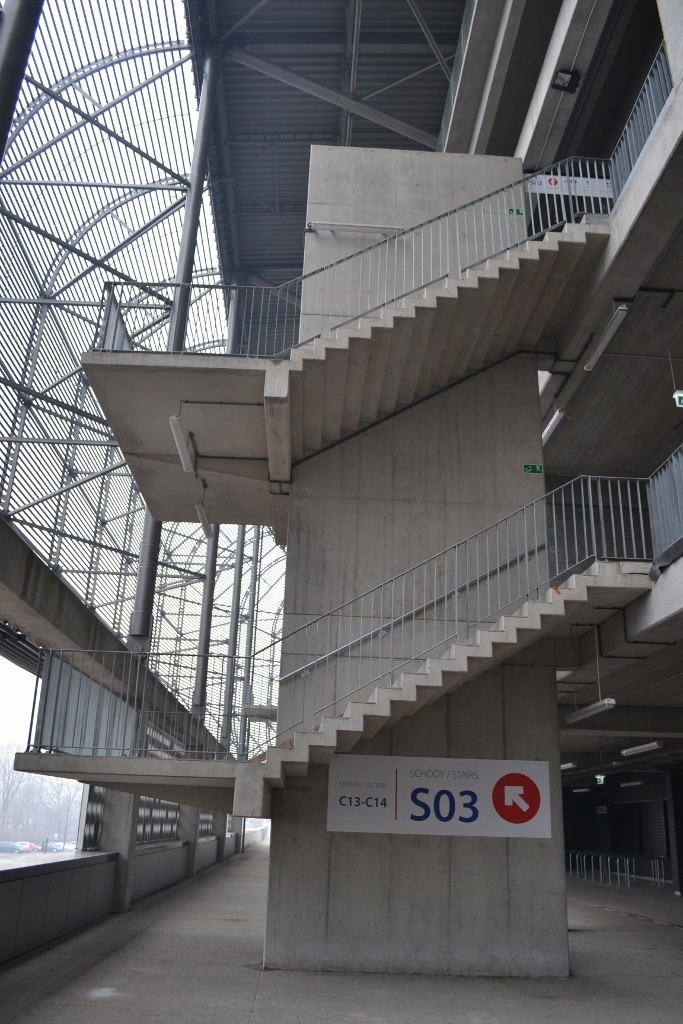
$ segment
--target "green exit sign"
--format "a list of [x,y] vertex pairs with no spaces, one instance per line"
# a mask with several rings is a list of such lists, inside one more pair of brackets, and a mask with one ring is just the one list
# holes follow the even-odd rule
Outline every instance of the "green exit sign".
[[683,390],[676,390],[673,395],[675,403],[678,408],[683,408]]
[[516,216],[523,216],[524,212],[522,208],[516,208],[510,207],[512,208],[508,208],[508,214]]
[[540,464],[524,464],[523,469],[524,473],[531,474],[543,474],[543,466]]

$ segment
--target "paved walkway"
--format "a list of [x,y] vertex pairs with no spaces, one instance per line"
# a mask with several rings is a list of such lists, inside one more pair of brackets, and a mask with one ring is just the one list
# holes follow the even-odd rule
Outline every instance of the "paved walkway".
[[683,1018],[683,901],[644,885],[629,893],[586,883],[571,883],[569,917],[572,978],[562,981],[489,979],[264,971],[260,970],[268,849],[261,844],[188,882],[139,902],[127,915],[117,915],[0,970],[0,1021],[4,1024],[76,1024],[83,1019],[94,1024],[314,1024],[572,1024],[678,1024]]

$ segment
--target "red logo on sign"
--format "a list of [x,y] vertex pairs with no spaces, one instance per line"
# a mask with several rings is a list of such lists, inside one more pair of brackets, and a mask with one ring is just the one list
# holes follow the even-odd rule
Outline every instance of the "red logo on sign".
[[537,785],[530,777],[521,773],[512,772],[503,776],[495,783],[492,793],[492,801],[495,809],[499,816],[511,824],[523,824],[532,820],[538,812],[541,804],[541,795]]
[[555,186],[559,184],[559,179],[555,177],[550,177],[547,179],[547,183],[552,186]]

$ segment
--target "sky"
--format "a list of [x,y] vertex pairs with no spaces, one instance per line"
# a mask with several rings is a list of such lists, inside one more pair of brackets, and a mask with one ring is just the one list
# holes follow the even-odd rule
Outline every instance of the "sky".
[[0,744],[9,743],[17,743],[17,750],[25,749],[29,729],[35,682],[34,676],[16,667],[6,659],[0,658]]

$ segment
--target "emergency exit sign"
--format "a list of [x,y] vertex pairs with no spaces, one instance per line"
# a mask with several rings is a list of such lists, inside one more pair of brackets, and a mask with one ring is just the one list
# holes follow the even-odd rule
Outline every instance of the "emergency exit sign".
[[542,464],[524,464],[523,469],[524,473],[531,474],[542,474],[543,470]]

